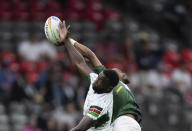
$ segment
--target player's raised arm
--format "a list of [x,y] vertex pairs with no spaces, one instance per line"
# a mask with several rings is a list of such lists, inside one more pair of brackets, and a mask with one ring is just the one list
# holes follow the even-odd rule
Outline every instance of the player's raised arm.
[[72,63],[76,66],[80,73],[86,76],[88,76],[92,71],[88,66],[85,61],[83,57],[75,48],[71,43],[69,39],[70,38],[65,38],[66,36],[67,29],[65,25],[65,22],[63,22],[62,24],[61,22],[60,31],[60,42],[64,42],[65,44],[66,49]]
[[93,67],[101,66],[102,65],[100,61],[97,57],[94,52],[84,45],[79,43],[80,42],[74,41],[71,37],[70,40],[71,42],[77,50],[84,56],[82,57],[88,58],[89,61]]
[[67,52],[70,58],[72,63],[77,67],[81,74],[86,75],[84,76],[88,76],[91,72],[93,72],[86,63],[83,57],[75,48],[69,41],[67,38],[65,41],[65,46],[67,50]]

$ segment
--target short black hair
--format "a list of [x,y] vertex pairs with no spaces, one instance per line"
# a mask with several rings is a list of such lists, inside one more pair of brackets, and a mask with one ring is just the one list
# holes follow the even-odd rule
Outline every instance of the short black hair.
[[111,69],[107,69],[103,71],[104,74],[108,79],[112,87],[113,86],[114,87],[118,84],[119,80],[118,74],[116,73],[117,72]]

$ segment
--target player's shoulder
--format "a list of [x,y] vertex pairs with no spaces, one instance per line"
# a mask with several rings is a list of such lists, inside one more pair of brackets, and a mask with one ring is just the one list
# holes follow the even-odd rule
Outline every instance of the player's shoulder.
[[120,91],[125,90],[125,91],[129,90],[130,91],[129,87],[124,83],[121,81],[119,81],[118,85],[114,87],[113,92],[113,93],[118,94],[119,94]]
[[101,105],[99,106],[104,107],[108,105],[112,102],[113,97],[113,93],[111,91],[110,93],[106,93],[100,94],[96,93],[92,94],[91,98],[90,98],[92,102],[93,103],[97,105]]

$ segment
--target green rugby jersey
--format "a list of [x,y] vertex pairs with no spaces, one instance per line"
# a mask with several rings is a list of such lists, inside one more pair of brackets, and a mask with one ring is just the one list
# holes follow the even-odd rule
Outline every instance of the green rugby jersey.
[[[122,83],[124,82],[119,81],[118,85],[113,89],[113,111],[112,122],[120,116],[127,114],[131,114],[135,116],[137,122],[138,121],[140,123],[142,118],[139,107],[136,102],[135,98],[133,94],[126,84]],[[98,74],[104,70],[105,70],[105,67],[103,65],[101,66],[94,67],[94,72]]]

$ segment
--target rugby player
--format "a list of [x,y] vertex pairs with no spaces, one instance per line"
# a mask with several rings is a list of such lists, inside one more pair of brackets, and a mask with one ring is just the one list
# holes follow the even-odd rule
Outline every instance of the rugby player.
[[[133,94],[127,85],[129,82],[127,78],[127,75],[120,70],[118,69],[113,69],[118,75],[120,80],[117,85],[113,89],[113,112],[112,119],[111,121],[114,128],[113,130],[116,131],[141,131],[141,128],[139,124],[141,121],[141,115],[139,107],[136,102]],[[84,57],[84,58],[88,59],[94,68],[93,67],[94,72],[99,73],[100,73],[105,70],[105,67],[104,67],[96,56],[90,49],[83,45],[77,42],[71,38],[68,38],[68,40]],[[64,31],[62,32],[66,32],[68,31]],[[67,34],[63,35],[64,36]]]
[[112,117],[113,101],[113,89],[119,82],[119,77],[115,70],[108,69],[104,70],[98,74],[94,73],[89,67],[86,63],[83,57],[75,48],[71,43],[69,39],[70,38],[65,38],[66,32],[66,28],[65,23],[62,23],[61,28],[60,35],[60,39],[61,39],[60,43],[64,42],[64,44],[66,48],[67,53],[72,63],[76,66],[80,73],[87,77],[90,83],[88,94],[87,94],[84,106],[84,110],[83,112],[84,116],[78,125],[69,131],[85,131],[87,130],[92,131],[109,131],[112,129],[111,126]]

